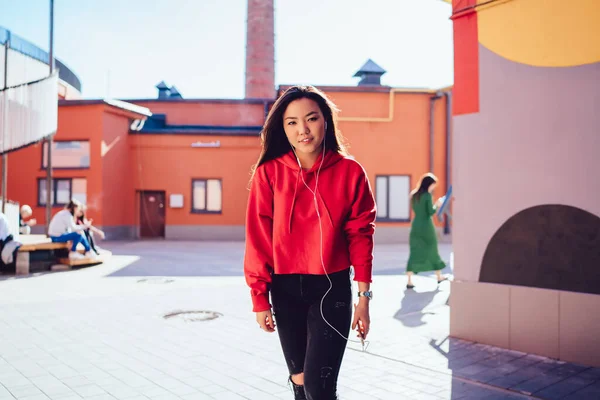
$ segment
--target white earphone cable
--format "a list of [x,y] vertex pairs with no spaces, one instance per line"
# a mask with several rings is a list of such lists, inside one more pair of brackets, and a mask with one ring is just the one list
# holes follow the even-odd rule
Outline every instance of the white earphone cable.
[[330,286],[323,296],[320,303],[320,312],[323,319],[329,326],[343,338],[351,342],[362,344],[364,352],[368,347],[369,341],[363,340],[353,340],[345,336],[325,318],[323,310],[323,303],[326,297],[333,288],[333,284],[326,269],[323,256],[324,243],[322,223],[318,205],[317,197],[319,176],[325,157],[325,138],[323,141],[323,151],[321,161],[316,175],[315,184],[315,190],[312,190],[304,180],[302,167],[293,145],[292,148],[297,159],[299,165],[301,178],[304,185],[313,195],[313,197],[315,208],[319,222],[320,236],[320,257],[323,270],[329,282]]

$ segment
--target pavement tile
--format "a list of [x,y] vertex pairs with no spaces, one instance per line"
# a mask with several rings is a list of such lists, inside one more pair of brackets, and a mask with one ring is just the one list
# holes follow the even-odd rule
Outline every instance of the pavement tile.
[[568,378],[551,385],[541,390],[533,393],[535,396],[551,400],[564,398],[573,393],[586,388],[594,383],[594,379],[585,379],[576,376],[574,377]]
[[577,391],[569,395],[564,398],[566,400],[595,400],[600,399],[600,382],[596,381],[596,382]]

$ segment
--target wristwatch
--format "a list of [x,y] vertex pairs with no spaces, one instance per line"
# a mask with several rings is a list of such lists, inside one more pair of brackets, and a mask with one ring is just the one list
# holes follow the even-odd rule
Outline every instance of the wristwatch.
[[358,293],[358,297],[362,297],[360,296],[366,297],[370,300],[372,300],[373,296],[373,295],[372,291],[359,291]]

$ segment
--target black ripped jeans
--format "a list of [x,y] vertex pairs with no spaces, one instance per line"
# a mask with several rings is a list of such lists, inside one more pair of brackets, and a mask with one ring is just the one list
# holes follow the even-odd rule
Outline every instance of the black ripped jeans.
[[[276,274],[272,276],[271,295],[275,322],[290,375],[304,373],[304,388],[307,400],[337,400],[337,381],[347,341],[324,321],[321,314],[321,300],[331,285],[326,275]],[[352,311],[352,292],[350,270],[346,269],[329,275],[332,282],[332,288],[323,301],[323,314],[328,322],[347,338],[350,330]]]

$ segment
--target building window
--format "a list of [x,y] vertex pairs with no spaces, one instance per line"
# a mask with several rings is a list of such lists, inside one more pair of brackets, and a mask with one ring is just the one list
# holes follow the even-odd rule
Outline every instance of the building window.
[[221,213],[222,209],[222,184],[221,179],[192,179],[192,213]]
[[[90,167],[90,145],[89,141],[53,141],[52,154],[52,169],[86,169]],[[42,169],[46,169],[47,164],[46,156],[47,158],[47,142],[44,142],[42,148]]]
[[376,183],[377,220],[385,221],[398,221],[405,222],[410,221],[410,177],[407,175],[390,175],[386,176],[376,176]]
[[[51,194],[53,206],[64,206],[72,199],[79,200],[82,204],[86,204],[87,198],[87,182],[85,178],[57,178],[52,180],[52,192]],[[38,203],[41,207],[46,205],[46,178],[38,178]]]

